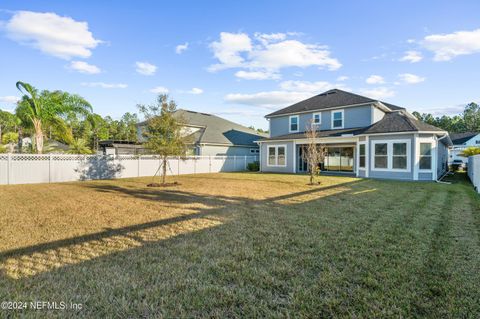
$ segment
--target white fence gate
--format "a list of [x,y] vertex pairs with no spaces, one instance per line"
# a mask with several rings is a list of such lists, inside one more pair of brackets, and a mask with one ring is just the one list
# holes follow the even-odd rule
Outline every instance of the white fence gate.
[[480,193],[480,155],[476,155],[468,157],[468,175],[470,179],[477,191],[478,192]]
[[[75,155],[53,154],[40,155],[34,154],[0,154],[0,184],[14,184],[47,183],[99,179],[105,179],[148,176],[153,176],[160,167],[161,163],[159,156],[146,156],[124,155],[115,156],[109,155]],[[186,157],[173,157],[168,159],[167,174],[172,175],[225,172],[246,171],[248,163],[259,161],[258,156],[190,156]]]

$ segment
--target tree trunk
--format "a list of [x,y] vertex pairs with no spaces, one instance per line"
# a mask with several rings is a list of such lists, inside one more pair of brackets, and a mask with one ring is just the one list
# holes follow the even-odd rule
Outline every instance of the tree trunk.
[[165,184],[166,182],[166,171],[167,161],[167,157],[165,156],[163,157],[162,170],[162,184]]
[[42,124],[40,120],[38,119],[34,119],[33,122],[34,127],[35,131],[35,140],[37,152],[38,154],[42,154],[43,150],[43,146],[44,142],[43,137]]

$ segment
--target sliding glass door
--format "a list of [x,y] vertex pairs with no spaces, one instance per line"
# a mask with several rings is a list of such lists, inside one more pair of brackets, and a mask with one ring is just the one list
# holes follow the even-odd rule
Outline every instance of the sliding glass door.
[[353,164],[354,160],[353,151],[353,147],[328,147],[327,150],[324,162],[324,170],[330,171],[353,172]]

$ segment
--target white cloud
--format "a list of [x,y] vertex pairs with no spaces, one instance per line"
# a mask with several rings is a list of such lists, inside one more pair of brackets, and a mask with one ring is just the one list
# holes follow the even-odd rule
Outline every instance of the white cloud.
[[175,51],[177,54],[181,54],[182,53],[188,49],[189,43],[187,42],[183,44],[181,44],[176,46]]
[[220,35],[220,40],[213,42],[210,46],[218,63],[210,66],[208,71],[216,71],[231,68],[237,68],[246,69],[245,73],[240,73],[244,78],[259,79],[259,74],[251,72],[261,72],[265,74],[278,74],[279,70],[283,68],[294,67],[299,67],[303,68],[313,66],[335,70],[341,67],[341,63],[337,59],[330,57],[330,52],[327,47],[315,44],[306,44],[297,40],[288,39],[288,36],[293,34],[276,33],[272,34],[265,34],[255,33],[253,40],[246,33],[234,33],[222,32]]
[[193,88],[189,91],[188,92],[188,93],[196,95],[201,94],[204,92],[203,89],[197,88]]
[[366,83],[369,84],[381,84],[385,83],[385,81],[383,77],[379,75],[371,75],[366,79]]
[[342,85],[321,81],[316,82],[302,81],[284,81],[279,84],[279,90],[267,91],[249,94],[234,93],[226,95],[224,99],[228,102],[240,104],[256,106],[268,108],[276,108],[289,105],[311,97],[322,92],[336,87],[340,87],[345,90],[350,90]]
[[309,92],[299,92],[277,91],[268,91],[266,92],[261,92],[250,94],[242,94],[238,93],[228,94],[225,97],[225,101],[233,103],[256,106],[264,107],[269,108],[275,108],[288,105],[303,100],[312,96]]
[[0,103],[13,104],[17,103],[20,99],[19,97],[15,96],[0,96]]
[[136,72],[143,75],[154,75],[156,72],[157,68],[158,67],[154,65],[147,62],[138,62],[137,60],[136,65]]
[[461,114],[464,110],[465,106],[465,104],[461,104],[457,105],[442,107],[424,108],[415,110],[421,113],[429,113],[433,115],[434,116],[438,116],[449,115],[447,116],[457,115]]
[[338,78],[337,76],[337,81],[339,81],[339,82],[348,80],[350,78],[347,76],[339,76]]
[[423,47],[430,51],[434,52],[434,61],[447,61],[459,55],[467,55],[476,53],[480,53],[480,28],[472,31],[460,31],[448,34],[434,34],[425,37],[421,43]]
[[395,96],[395,91],[385,87],[376,87],[378,88],[360,90],[362,94],[368,97],[375,99],[382,99]]
[[402,82],[408,84],[416,84],[425,81],[425,77],[421,77],[417,75],[409,73],[402,73],[404,74],[399,74],[399,77]]
[[415,51],[411,50],[413,51],[406,51],[404,55],[400,60],[401,61],[406,61],[411,63],[415,63],[421,61],[423,58],[421,52]]
[[98,87],[108,89],[113,89],[117,88],[122,89],[126,88],[129,86],[127,84],[119,83],[114,83],[96,82],[84,82],[80,85],[87,87]]
[[167,94],[169,91],[166,87],[158,86],[156,87],[155,87],[149,90],[151,93],[160,94]]
[[308,92],[313,95],[318,94],[324,91],[332,89],[340,85],[335,85],[328,82],[322,81],[313,82],[305,81],[285,81],[280,83],[280,88],[287,91]]
[[241,52],[247,52],[252,50],[252,45],[250,37],[244,33],[239,33],[237,34],[225,32],[220,32],[220,41],[216,41],[210,44],[210,48],[213,50],[215,58],[221,63],[210,66],[209,69],[211,71],[216,71],[228,68],[236,67],[240,67],[244,63],[244,59],[240,55]]
[[275,79],[279,79],[280,77],[281,76],[277,73],[273,73],[268,71],[248,71],[240,70],[235,73],[235,76],[242,79],[249,80],[260,80]]
[[83,61],[72,61],[69,66],[69,68],[79,72],[81,73],[90,74],[96,74],[101,73],[101,69],[100,68],[96,66]]
[[8,37],[16,42],[30,46],[35,48],[46,54],[65,59],[70,59],[74,57],[88,58],[92,54],[91,50],[95,48],[101,41],[94,38],[88,27],[88,23],[76,21],[69,17],[63,17],[53,13],[45,13],[26,11],[17,11],[5,25],[5,29]]

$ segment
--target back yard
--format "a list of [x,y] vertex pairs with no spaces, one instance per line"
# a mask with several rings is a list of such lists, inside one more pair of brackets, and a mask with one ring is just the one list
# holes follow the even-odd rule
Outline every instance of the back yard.
[[[0,186],[0,301],[64,301],[84,304],[82,310],[52,310],[50,314],[63,317],[75,314],[86,317],[120,316],[125,317],[151,316],[180,317],[298,316],[317,317],[480,317],[480,200],[462,175],[455,177],[453,185],[369,180],[344,177],[321,177],[322,184],[314,187],[306,186],[307,176],[243,173],[179,176],[179,185],[165,189],[146,188],[148,178],[56,184]],[[34,316],[46,313],[22,310],[24,314]],[[0,310],[3,316],[14,311]]]

